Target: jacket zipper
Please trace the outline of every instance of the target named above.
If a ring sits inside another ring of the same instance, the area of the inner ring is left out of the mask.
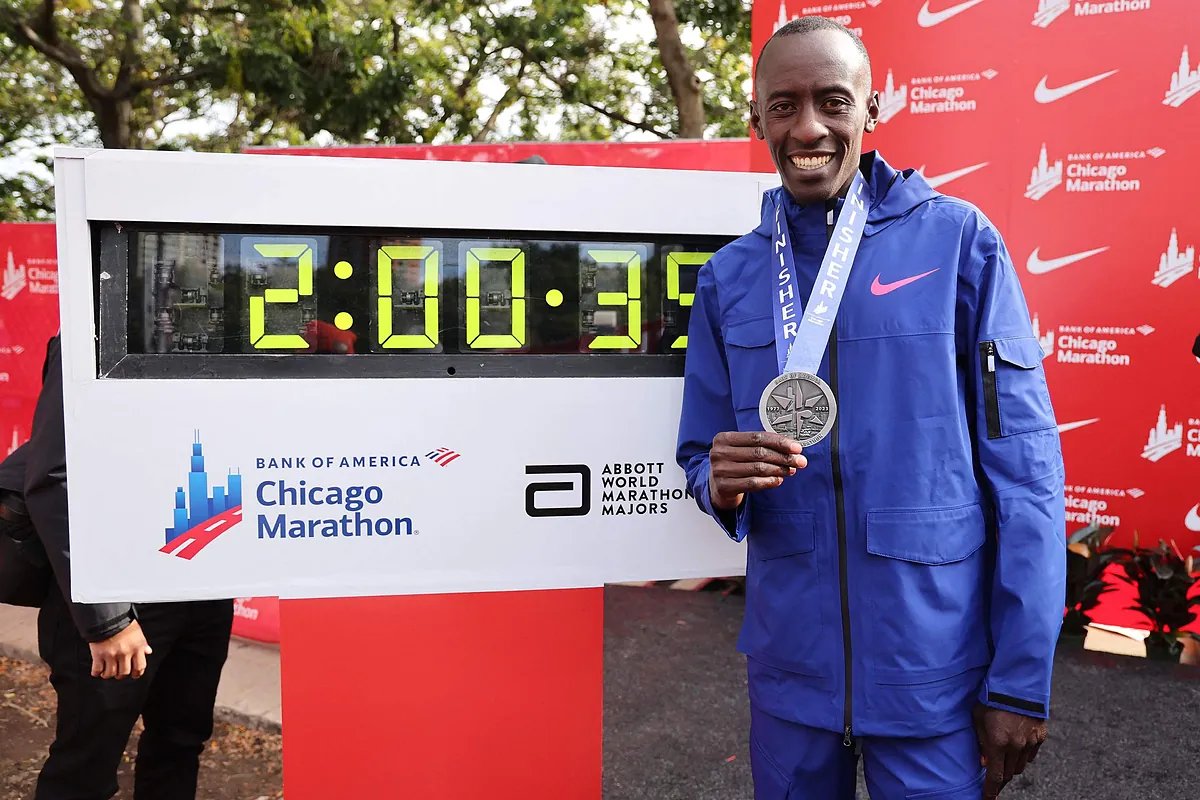
[[[843,745],[849,747],[853,745],[852,716],[853,677],[848,582],[847,549],[844,498],[839,449],[840,414],[835,419],[831,431],[830,441],[832,470],[835,499],[839,552],[840,593],[844,656],[845,695],[844,710],[844,734]],[[836,402],[838,398],[838,376],[837,331],[835,321],[829,342],[830,364],[830,386]],[[834,213],[831,209],[827,218],[827,241],[832,238]]]
[[[995,366],[995,358],[996,350],[994,341],[982,341],[980,345],[981,359],[983,363],[983,383],[987,429],[989,439],[996,439],[1001,437],[1000,419]]]

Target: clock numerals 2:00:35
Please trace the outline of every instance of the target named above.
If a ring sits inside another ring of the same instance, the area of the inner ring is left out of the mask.
[[[131,353],[453,353],[567,354],[571,353],[684,354],[697,274],[721,244],[715,237],[650,236],[639,241],[559,239],[426,237],[400,232],[284,235],[228,231],[137,231],[128,269],[147,300],[128,304]]]

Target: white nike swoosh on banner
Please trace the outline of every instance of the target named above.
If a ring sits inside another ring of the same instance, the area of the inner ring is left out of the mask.
[[[920,26],[926,28],[933,27],[983,2],[985,0],[970,0],[937,12],[930,12],[928,0],[927,0],[918,13],[917,21]]]
[[[935,188],[958,179],[974,172],[988,165],[989,162],[984,162],[972,166],[936,176],[925,176],[924,172],[925,166],[923,165],[918,171],[925,179],[931,188]]]
[[[1059,424],[1057,427],[1059,432],[1061,433],[1080,428],[1094,423],[1099,421],[1099,418],[1093,418],[1091,419],[1068,423]]]
[[[1026,265],[1029,272],[1033,274],[1043,274],[1051,271],[1077,262],[1106,251],[1109,247],[1104,247],[1073,254],[1058,258],[1042,260],[1039,256],[1040,247],[1035,249],[1030,255]]]
[[[1119,70],[1114,70],[1053,89],[1047,87],[1048,75],[1043,77],[1035,89],[1034,96],[1036,101],[1043,104],[1051,103],[1116,74]]]
[[[1200,504],[1198,504],[1191,509],[1190,509],[1185,519],[1185,526],[1191,531],[1200,532]]]

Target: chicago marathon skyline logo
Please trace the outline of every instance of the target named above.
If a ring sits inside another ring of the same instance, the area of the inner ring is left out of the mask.
[[[1075,17],[1095,17],[1113,14],[1151,10],[1153,0],[1111,0],[1107,2],[1077,2],[1077,0],[1039,0],[1032,24],[1037,27],[1046,28],[1061,16],[1073,10]]]
[[[1146,150],[1069,153],[1065,160],[1059,157],[1051,162],[1047,145],[1043,143],[1023,196],[1034,201],[1040,200],[1058,187],[1064,185],[1067,193],[1094,193],[1137,192],[1142,190],[1142,179],[1136,176],[1146,159],[1159,159],[1167,153],[1165,149],[1156,146]]]
[[[1177,229],[1172,228],[1167,248],[1160,256],[1157,267],[1151,282],[1161,288],[1166,288],[1192,272],[1195,265],[1195,245],[1189,245],[1185,250],[1180,247]]]
[[[1160,409],[1156,425],[1150,429],[1147,444],[1142,451],[1142,457],[1152,462],[1156,462],[1183,446],[1184,427],[1181,421],[1174,424],[1169,424],[1165,403]]]
[[[7,255],[7,263],[0,286],[0,295],[6,300],[13,300],[27,285],[26,271],[24,266],[16,267],[12,251],[10,248]]]
[[[193,558],[222,534],[236,526],[242,520],[241,475],[231,471],[227,476],[227,486],[213,485],[210,490],[199,431],[196,431],[191,450],[186,491],[183,486],[177,487],[173,512],[173,524],[165,529],[166,541],[160,552],[187,560]]]
[[[1185,44],[1177,72],[1171,76],[1169,88],[1162,103],[1176,109],[1200,91],[1200,65],[1195,70],[1191,69],[1188,49]]]

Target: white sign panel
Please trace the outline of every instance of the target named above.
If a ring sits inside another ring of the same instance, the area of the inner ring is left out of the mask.
[[[57,153],[56,183],[74,599],[86,602],[277,596],[288,598],[585,587],[611,582],[745,574],[745,551],[697,509],[674,458],[687,318],[696,272],[713,250],[755,226],[766,175],[336,158],[65,150]]]

